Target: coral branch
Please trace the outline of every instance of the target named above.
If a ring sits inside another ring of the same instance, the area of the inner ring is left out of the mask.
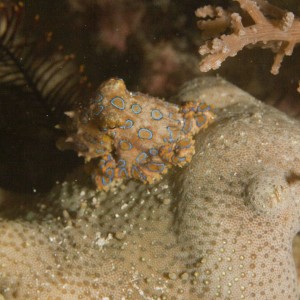
[[[204,31],[207,36],[214,36],[221,33],[222,32],[229,26],[230,26],[230,13],[222,8],[220,7],[214,7],[210,5],[207,5],[196,10],[195,15],[201,19],[197,24],[199,28],[200,29]]]
[[[274,6],[263,0],[234,0],[239,2],[241,8],[250,15],[254,23],[254,25],[244,26],[242,22],[242,17],[237,13],[231,13],[230,20],[227,24],[227,29],[230,28],[232,32],[229,34],[224,34],[209,41],[200,47],[199,52],[202,56],[206,55],[200,63],[200,70],[204,72],[219,68],[221,64],[226,58],[235,56],[241,50],[246,46],[251,45],[257,45],[263,48],[270,48],[276,53],[271,71],[272,74],[278,74],[283,57],[292,55],[295,45],[300,42],[300,19],[294,17],[294,13],[284,11]],[[212,6],[206,6],[196,10],[196,16],[200,18],[198,22],[198,27],[205,32],[213,27],[219,28],[220,20],[228,18],[228,12],[219,7],[214,9]]]

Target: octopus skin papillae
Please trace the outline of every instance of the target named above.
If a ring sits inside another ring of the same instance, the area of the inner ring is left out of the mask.
[[[98,189],[107,191],[110,187],[120,182],[124,179],[134,178],[145,183],[153,183],[160,179],[172,165],[181,167],[190,161],[195,152],[193,136],[201,130],[205,128],[213,121],[214,117],[211,106],[207,105],[199,100],[186,102],[180,106],[140,93],[128,92],[123,80],[113,78],[103,83],[97,91],[96,96],[91,99],[88,105],[83,104],[73,111],[65,112],[70,118],[64,127],[68,136],[64,143],[84,157],[87,163],[87,168],[93,177]]]

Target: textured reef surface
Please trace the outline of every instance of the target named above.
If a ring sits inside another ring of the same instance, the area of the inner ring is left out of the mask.
[[[263,104],[244,92],[221,79],[203,78],[189,82],[174,101],[183,101],[200,98],[207,103],[215,105],[217,118],[215,122],[195,137],[195,154],[187,167],[173,169],[158,183],[147,185],[133,181],[125,182],[106,193],[96,190],[89,178],[80,169],[63,183],[58,183],[47,198],[30,201],[2,192],[0,200],[1,205],[0,242],[0,293],[6,299],[182,299],[298,299],[299,294],[296,270],[292,252],[292,240],[300,228],[300,123],[271,107]]]

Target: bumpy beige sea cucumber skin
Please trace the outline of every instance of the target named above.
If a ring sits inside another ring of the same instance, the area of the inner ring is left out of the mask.
[[[214,127],[196,140],[196,154],[192,162],[175,181],[174,186],[178,187],[180,182],[180,188],[174,190],[178,200],[176,224],[185,254],[181,257],[198,272],[201,284],[197,288],[200,299],[298,299],[297,278],[292,255],[292,239],[299,230],[300,173],[300,123],[291,119],[274,109],[255,101],[232,104],[216,113],[220,116]]]
[[[297,275],[292,255],[292,239],[300,228],[300,123],[272,108],[262,104],[240,90],[220,79],[204,78],[190,82],[178,97],[184,101],[196,95],[209,104],[214,104],[218,109],[216,122],[196,137],[196,153],[188,167],[174,170],[158,184],[147,186],[132,181],[108,193],[96,192],[87,178],[83,180],[76,174],[65,183],[56,187],[48,198],[30,207],[15,199],[1,200],[0,247],[0,293],[7,299],[178,299],[182,300],[243,299],[298,299]]]

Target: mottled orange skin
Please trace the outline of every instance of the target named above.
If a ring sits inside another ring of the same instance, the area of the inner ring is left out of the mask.
[[[108,190],[111,185],[126,178],[132,178],[140,180],[145,183],[152,183],[160,179],[162,175],[173,165],[182,167],[190,161],[195,151],[193,136],[202,129],[207,127],[214,117],[210,107],[198,101],[187,102],[180,106],[140,93],[132,93],[128,91],[122,79],[110,79],[102,84],[87,108],[82,108],[66,114],[70,117],[70,121],[65,128],[69,136],[66,140],[80,156],[84,156],[87,162],[96,162],[90,169],[99,190]]]

